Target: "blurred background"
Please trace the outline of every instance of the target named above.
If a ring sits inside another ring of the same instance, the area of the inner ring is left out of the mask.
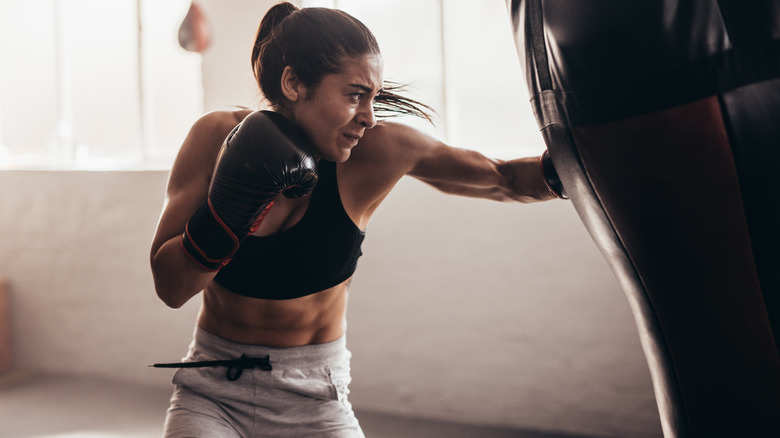
[[[155,296],[148,261],[150,243],[161,207],[169,166],[191,124],[206,111],[263,105],[250,69],[249,57],[257,25],[274,0],[199,0],[196,4],[209,37],[205,46],[182,48],[180,29],[193,3],[180,0],[3,0],[0,4],[0,200],[0,277],[0,429],[28,437],[96,436],[127,437],[131,432],[110,431],[111,419],[147,427],[136,436],[155,436],[162,427],[172,371],[146,368],[148,363],[180,360],[190,340],[199,303],[198,296],[178,311],[169,309]],[[518,431],[600,437],[660,437],[661,431],[649,374],[629,308],[617,282],[569,202],[557,201],[527,206],[445,196],[414,180],[404,179],[385,202],[369,226],[350,300],[348,342],[353,354],[352,402],[359,416],[434,421]],[[530,110],[504,0],[461,2],[442,0],[293,1],[298,6],[340,7],[374,30],[383,53],[386,79],[409,84],[410,94],[436,108],[435,126],[414,119],[402,120],[453,144],[499,158],[539,155],[545,148]],[[84,423],[55,422],[60,408],[63,417],[83,416]],[[41,410],[48,391],[54,391],[59,404]],[[153,414],[132,416],[139,403]],[[49,429],[32,431],[48,420]],[[121,391],[109,396],[101,387]]]

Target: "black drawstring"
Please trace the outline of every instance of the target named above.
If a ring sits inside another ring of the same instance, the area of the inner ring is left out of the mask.
[[[251,357],[244,354],[238,359],[228,360],[221,360],[190,362],[168,363],[158,363],[149,366],[160,368],[185,368],[208,367],[217,367],[221,366],[228,367],[226,378],[230,381],[235,381],[239,379],[245,369],[250,369],[259,368],[265,371],[270,371],[273,369],[268,355],[259,358]]]

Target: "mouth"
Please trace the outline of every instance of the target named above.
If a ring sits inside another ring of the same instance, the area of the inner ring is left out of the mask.
[[[345,137],[350,140],[350,142],[353,146],[356,145],[362,136],[361,134],[355,134],[345,133],[344,136]]]

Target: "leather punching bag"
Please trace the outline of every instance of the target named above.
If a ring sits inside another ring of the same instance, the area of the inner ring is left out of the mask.
[[[780,437],[780,200],[780,0],[507,0],[533,109],[552,159],[576,210],[615,273],[629,301],[651,373],[665,437]]]
[[[211,45],[212,32],[211,25],[204,13],[200,5],[196,2],[192,2],[189,7],[188,11],[178,30],[178,41],[180,46],[185,50],[198,53],[202,53]]]

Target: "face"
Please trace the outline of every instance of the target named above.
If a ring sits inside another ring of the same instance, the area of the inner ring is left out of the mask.
[[[350,157],[351,149],[356,146],[366,130],[375,126],[376,120],[373,110],[374,100],[383,83],[383,64],[380,56],[372,54],[352,60],[345,65],[341,72],[324,76],[322,82],[312,90],[299,85],[300,98],[289,100],[287,108],[290,117],[307,132],[317,148],[316,155],[329,161],[344,162]]]

